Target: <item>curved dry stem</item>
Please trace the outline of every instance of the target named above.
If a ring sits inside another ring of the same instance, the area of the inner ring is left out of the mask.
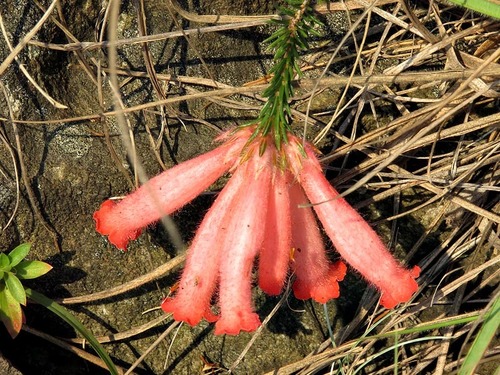
[[[170,315],[162,314],[162,315],[154,319],[139,326],[131,328],[125,331],[103,336],[96,337],[96,340],[100,343],[112,343],[132,338],[145,332],[157,326],[161,323],[170,318]],[[85,345],[87,340],[80,338],[63,339],[65,341],[80,345]]]
[[[110,289],[95,293],[90,294],[85,296],[64,298],[56,301],[62,304],[78,304],[91,302],[108,298],[128,292],[166,275],[179,266],[185,261],[186,255],[182,254],[163,264],[154,270],[133,280]]]

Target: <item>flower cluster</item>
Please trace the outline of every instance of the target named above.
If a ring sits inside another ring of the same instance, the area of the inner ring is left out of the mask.
[[[381,304],[388,308],[409,300],[418,287],[414,279],[419,276],[419,268],[405,269],[394,259],[371,227],[337,192],[324,177],[313,147],[302,143],[288,132],[286,141],[279,150],[271,135],[258,134],[253,127],[244,127],[223,136],[224,143],[212,151],[174,167],[155,177],[118,203],[110,200],[106,201],[94,215],[98,232],[109,237],[110,242],[124,250],[129,241],[137,238],[143,227],[177,210],[202,192],[229,170],[232,175],[201,223],[188,251],[186,263],[175,297],[164,299],[162,309],[173,314],[174,319],[197,325],[202,318],[215,323],[215,334],[237,334],[241,331],[254,331],[261,323],[253,309],[251,295],[253,266],[258,257],[258,283],[261,289],[271,295],[279,295],[289,274],[294,274],[293,291],[298,299],[313,299],[321,304],[339,296],[338,282],[344,278],[347,266],[341,261],[330,263],[317,223],[318,217],[340,256],[381,291]],[[218,297],[218,315],[213,312],[211,303],[214,296]]]

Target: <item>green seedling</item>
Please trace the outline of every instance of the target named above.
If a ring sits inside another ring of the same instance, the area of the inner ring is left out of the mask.
[[[42,276],[51,270],[52,266],[44,262],[35,260],[25,260],[31,248],[31,243],[25,243],[19,245],[8,254],[0,253],[0,318],[6,327],[11,337],[15,338],[19,333],[25,320],[21,305],[26,306],[26,292],[21,280],[33,279]]]

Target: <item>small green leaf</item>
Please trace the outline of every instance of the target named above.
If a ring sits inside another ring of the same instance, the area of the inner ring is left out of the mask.
[[[449,0],[455,4],[489,16],[500,20],[500,4],[495,0]]]
[[[467,355],[466,356],[458,373],[460,375],[464,375],[476,373],[476,369],[479,365],[496,334],[500,325],[500,297],[497,297],[485,313],[483,323],[471,346]]]
[[[9,256],[4,253],[0,253],[0,270],[7,272],[10,271],[11,268]]]
[[[15,268],[16,272],[16,276],[20,279],[33,279],[41,276],[45,274],[50,271],[53,267],[49,264],[41,261],[31,260],[26,260],[19,263]]]
[[[29,252],[31,247],[31,243],[24,243],[19,245],[10,252],[8,256],[9,256],[11,267],[15,267],[18,264],[26,257]]]
[[[15,338],[21,330],[23,322],[23,315],[21,307],[18,301],[17,302],[8,289],[3,286],[0,286],[0,319],[6,327],[8,332],[12,338]]]
[[[23,286],[20,280],[12,273],[8,271],[5,275],[6,290],[8,290],[17,302],[25,306],[26,304],[26,294]]]

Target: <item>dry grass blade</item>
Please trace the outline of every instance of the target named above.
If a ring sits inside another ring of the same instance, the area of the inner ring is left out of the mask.
[[[133,373],[133,371],[158,345],[162,343],[162,341],[174,330],[172,329],[179,328],[183,324],[179,322],[174,322],[166,329],[144,353],[131,365],[125,374],[129,374]]]
[[[176,0],[168,0],[174,10],[184,18],[190,21],[201,23],[219,24],[220,23],[232,23],[252,21],[264,21],[266,22],[272,19],[279,19],[279,16],[275,15],[244,16],[228,15],[203,15],[185,11]],[[315,6],[315,10],[320,13],[326,14],[328,13],[349,10],[363,9],[364,8],[373,5],[365,1],[357,0],[349,0],[339,3],[336,2],[324,4],[319,4]],[[379,6],[397,2],[397,0],[378,0],[375,5]]]
[[[32,85],[36,88],[36,90],[42,94],[49,102],[51,104],[56,108],[61,109],[67,109],[68,107],[60,103],[51,97],[35,80],[29,73],[25,66],[19,62],[18,56],[15,56],[14,59],[18,64],[21,71]],[[6,44],[11,52],[14,51],[11,44],[6,30],[4,25],[3,18],[0,12],[0,27]]]
[[[29,31],[4,60],[0,65],[0,77],[4,74],[5,70],[9,67],[12,62],[30,41],[36,34],[50,16],[57,4],[59,0],[53,0],[51,4],[45,13],[40,19],[30,32]]]
[[[115,48],[137,44],[147,43],[161,41],[168,39],[172,39],[189,35],[196,35],[208,33],[215,33],[230,30],[249,28],[265,24],[265,21],[247,21],[249,22],[236,23],[213,26],[162,33],[140,37],[128,38],[124,39],[99,42],[81,42],[61,44],[42,42],[34,40],[29,41],[29,44],[43,48],[47,48],[60,51],[65,51],[69,52],[78,50],[89,51],[100,49]]]
[[[383,75],[330,78],[322,79],[317,87],[321,88],[340,87],[350,82],[357,85],[381,83],[390,84],[401,84],[415,82],[421,83],[460,79],[466,79],[478,73],[474,70],[422,73],[403,73],[399,75]],[[226,88],[172,97],[165,99],[128,107],[123,109],[123,113],[131,113],[154,108],[162,105],[221,96],[253,94],[265,89],[267,85],[232,87],[217,83]],[[93,120],[98,120],[104,117],[111,117],[116,115],[117,111],[112,110],[101,113],[90,114],[81,116],[49,120],[12,120],[18,124],[44,125],[79,122]],[[323,161],[332,161],[346,152],[363,147],[363,143],[367,142],[369,138],[375,139],[391,129],[383,128],[376,133],[371,133],[364,137],[360,137],[352,142],[345,138],[339,137],[348,144],[333,155],[326,157]],[[177,76],[163,75],[159,74],[157,78],[175,82],[214,86],[213,82],[209,84],[210,80]],[[309,90],[316,85],[316,80],[305,80],[297,82],[299,88]],[[117,74],[146,77],[146,73],[126,72],[122,70],[117,70]],[[484,76],[500,77],[500,68],[484,72]],[[391,127],[398,127],[405,118],[394,121]],[[0,117],[4,121],[9,120],[4,117]],[[423,112],[429,112],[428,108]]]
[[[279,301],[273,308],[272,310],[266,317],[263,321],[262,324],[252,336],[251,340],[248,343],[238,357],[232,364],[228,372],[234,372],[235,370],[247,354],[250,349],[255,342],[263,332],[264,329],[271,318],[275,315],[278,310],[290,296],[290,284],[288,284],[286,289]]]

